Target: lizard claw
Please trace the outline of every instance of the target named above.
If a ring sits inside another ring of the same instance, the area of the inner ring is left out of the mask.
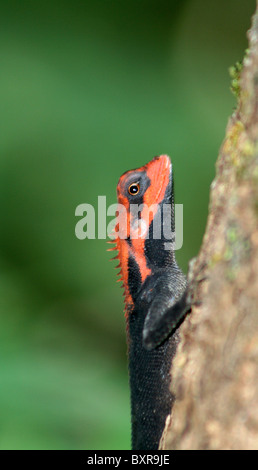
[[[168,308],[166,303],[161,303],[158,296],[151,305],[146,317],[143,330],[143,345],[147,350],[151,350],[155,348],[164,341],[179,324],[190,310],[191,306],[188,302],[188,290],[186,289],[180,299],[171,301],[174,302]],[[157,317],[157,312],[159,313]]]

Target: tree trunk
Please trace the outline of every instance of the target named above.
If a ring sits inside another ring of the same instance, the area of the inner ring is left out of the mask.
[[[172,365],[172,389],[177,398],[173,408],[171,418],[167,423],[160,445],[161,449],[258,449],[258,153],[257,149],[258,125],[257,119],[258,99],[258,16],[257,11],[253,18],[251,29],[248,33],[249,42],[239,79],[235,78],[233,86],[238,96],[238,104],[229,121],[226,131],[226,136],[220,151],[216,167],[216,176],[211,186],[209,213],[207,226],[199,256],[191,262],[189,273],[190,289],[194,307],[180,328],[181,341],[175,358]],[[238,72],[239,66],[234,71]]]

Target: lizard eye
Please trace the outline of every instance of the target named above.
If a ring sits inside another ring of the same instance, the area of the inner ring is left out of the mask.
[[[129,186],[128,191],[130,195],[137,195],[140,189],[140,187],[139,183],[133,183]]]

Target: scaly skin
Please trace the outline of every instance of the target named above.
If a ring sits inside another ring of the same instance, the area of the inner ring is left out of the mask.
[[[127,326],[128,351],[131,397],[132,450],[154,450],[158,447],[167,416],[170,412],[174,399],[170,391],[170,371],[172,359],[176,351],[178,337],[175,328],[189,308],[186,302],[186,279],[176,263],[173,247],[174,237],[172,233],[169,239],[165,238],[162,229],[160,239],[154,238],[153,233],[160,214],[163,223],[162,210],[165,204],[171,204],[171,227],[174,232],[174,217],[172,175],[172,166],[168,156],[161,155],[139,169],[128,171],[120,177],[117,188],[118,203],[126,208],[126,218],[119,218],[115,230],[117,236],[114,249],[118,251],[119,266],[125,294],[125,314]],[[138,214],[133,213],[131,204],[142,205]],[[153,212],[148,210],[155,203]],[[168,250],[166,243],[170,243]]]

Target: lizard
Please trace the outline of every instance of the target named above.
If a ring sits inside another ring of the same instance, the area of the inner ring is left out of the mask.
[[[172,165],[168,155],[159,155],[142,167],[125,172],[120,178],[117,187],[117,203],[125,208],[126,217],[118,220],[114,232],[115,238],[111,242],[115,245],[109,250],[117,250],[117,254],[113,259],[119,260],[119,272],[124,290],[126,327],[127,334],[129,378],[131,402],[131,442],[133,450],[157,450],[165,424],[175,399],[170,390],[171,377],[170,372],[172,360],[179,340],[177,327],[190,309],[187,293],[187,282],[175,259],[174,244],[175,239]],[[170,220],[171,229],[169,239],[165,238],[163,231],[165,221],[163,209],[165,205],[169,205],[171,215]],[[160,222],[161,228],[160,237],[155,237],[155,223]],[[131,210],[136,206],[138,211]]]

